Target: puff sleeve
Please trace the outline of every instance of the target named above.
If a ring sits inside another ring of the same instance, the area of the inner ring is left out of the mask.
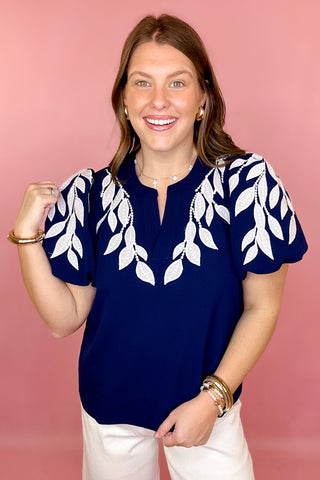
[[[90,169],[85,169],[74,175],[64,182],[60,188],[61,194],[55,206],[50,209],[45,226],[45,231],[46,235],[43,244],[43,246],[50,262],[53,274],[64,281],[73,284],[84,286],[94,283],[95,260],[93,243],[90,230],[90,220],[89,216],[90,206],[90,192],[93,181],[93,171]]]
[[[228,182],[230,197],[230,230],[232,254],[237,271],[242,280],[248,271],[262,274],[276,271],[285,263],[291,263],[299,261],[307,249],[307,244],[290,198],[281,181],[272,168],[262,157],[256,154],[252,154],[246,159],[237,159],[230,165]]]

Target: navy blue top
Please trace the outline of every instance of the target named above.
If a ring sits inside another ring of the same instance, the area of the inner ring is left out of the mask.
[[[203,378],[216,370],[243,310],[242,282],[247,272],[268,273],[278,270],[282,264],[299,261],[308,248],[287,192],[269,164],[260,155],[248,154],[235,160],[229,165],[210,169],[198,159],[188,176],[168,187],[163,223],[160,223],[156,190],[142,185],[136,175],[133,159],[128,158],[120,168],[117,185],[113,182],[107,168],[95,173],[89,169],[80,172],[62,184],[60,200],[49,213],[44,244],[54,275],[69,283],[86,286],[91,282],[98,290],[86,325],[79,362],[80,395],[84,409],[101,424],[132,424],[156,430],[173,408],[197,395]],[[236,401],[240,394],[240,386],[233,396]]]

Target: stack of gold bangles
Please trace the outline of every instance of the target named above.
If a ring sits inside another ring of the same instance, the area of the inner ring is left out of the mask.
[[[219,418],[225,413],[230,410],[233,404],[233,397],[231,392],[227,384],[219,377],[215,375],[210,375],[205,378],[200,389],[202,391],[206,391],[210,395],[213,400],[219,411]]]

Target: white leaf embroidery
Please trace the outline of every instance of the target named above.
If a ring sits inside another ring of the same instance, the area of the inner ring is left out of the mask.
[[[59,222],[50,227],[48,231],[46,233],[46,238],[54,237],[55,236],[62,232],[65,227],[66,223],[66,221],[63,221]]]
[[[72,186],[68,193],[67,198],[67,203],[69,211],[69,212],[73,211],[74,202],[75,196],[75,191],[73,187]]]
[[[84,169],[79,172],[78,175],[80,175],[88,179],[91,185],[92,183],[93,176],[92,174],[92,170],[87,168],[88,169]]]
[[[285,196],[283,196],[281,202],[281,218],[282,220],[285,216],[288,210],[288,206]]]
[[[85,182],[80,176],[78,177],[77,178],[75,182],[76,187],[80,189],[82,193],[85,193]]]
[[[239,182],[239,176],[237,172],[236,174],[232,175],[229,180],[229,185],[230,195],[237,186]]]
[[[244,260],[244,265],[250,262],[256,257],[258,252],[258,248],[256,244],[253,244],[248,250]]]
[[[198,266],[200,266],[200,262],[201,256],[200,249],[195,243],[191,243],[187,242],[186,249],[186,256],[189,261],[194,264]]]
[[[66,251],[69,247],[71,242],[71,235],[67,233],[63,235],[58,239],[53,252],[51,256],[51,258],[54,258],[60,255]]]
[[[109,241],[106,251],[103,253],[106,255],[111,253],[116,250],[119,246],[122,240],[122,234],[121,232],[112,236]]]
[[[108,216],[108,223],[112,232],[114,232],[117,226],[117,217],[112,209],[111,211],[110,209]]]
[[[75,233],[72,238],[72,245],[74,248],[78,253],[81,259],[82,257],[83,259],[83,248],[81,242],[79,238]]]
[[[265,206],[268,190],[267,183],[265,175],[263,175],[260,179],[258,185],[258,195],[260,202],[261,206]]]
[[[185,235],[186,241],[192,243],[195,237],[196,233],[196,226],[194,222],[190,220],[187,225]]]
[[[52,222],[53,219],[55,214],[56,208],[55,210],[55,205],[51,207],[48,213],[48,216],[47,216],[50,221]]]
[[[79,267],[78,260],[76,255],[73,251],[69,249],[67,255],[68,260],[73,267],[77,270],[79,270]]]
[[[125,242],[127,246],[134,244],[136,241],[136,235],[134,227],[131,224],[127,229],[125,233]]]
[[[273,255],[270,241],[270,237],[268,233],[265,229],[258,229],[257,236],[257,243],[258,245],[265,254],[272,259],[274,259]]]
[[[66,210],[66,203],[64,198],[61,194],[58,199],[57,204],[58,209],[62,216],[65,216]]]
[[[172,257],[174,261],[175,257],[176,258],[183,252],[185,244],[186,243],[182,242],[178,244],[174,249]]]
[[[267,168],[272,178],[278,183],[279,181],[279,179],[275,172],[273,168],[270,164],[266,162]]]
[[[66,230],[69,235],[71,235],[75,232],[76,228],[76,217],[74,213],[72,213],[70,217],[69,221],[67,225],[67,229]]]
[[[98,233],[98,231],[101,225],[104,221],[105,219],[108,214],[108,212],[106,212],[102,218],[97,222],[96,229],[96,233]]]
[[[231,170],[235,168],[243,166],[244,162],[245,161],[241,158],[239,158],[235,160],[231,163],[230,170]]]
[[[205,212],[206,206],[204,198],[201,193],[197,192],[195,199],[195,204],[194,211],[196,220],[198,221],[201,219]]]
[[[280,224],[276,218],[269,214],[267,218],[269,227],[274,236],[281,240],[284,240],[283,233]]]
[[[225,220],[229,225],[230,223],[230,213],[228,209],[224,206],[223,205],[215,204],[215,209],[219,216]]]
[[[207,208],[206,213],[206,217],[205,215],[207,226],[210,226],[212,222],[214,215],[214,210],[212,204],[210,203]]]
[[[102,191],[103,191],[107,188],[111,181],[111,177],[112,178],[110,173],[108,171],[108,173],[104,178],[102,182]]]
[[[201,227],[199,230],[199,235],[201,240],[203,244],[212,249],[218,249],[218,248],[214,242],[210,231],[208,229]]]
[[[221,198],[224,198],[224,193],[221,181],[220,173],[218,168],[217,167],[214,171],[214,175],[213,180],[214,190],[219,194]]]
[[[183,271],[183,265],[181,259],[175,261],[169,265],[165,272],[164,279],[164,283],[165,285],[179,278],[181,275]]]
[[[103,210],[105,210],[112,201],[114,196],[115,190],[115,183],[112,181],[108,186],[103,193],[102,198],[102,202]]]
[[[263,230],[265,227],[265,215],[262,207],[257,203],[256,203],[254,207],[254,217],[257,228]]]
[[[147,261],[148,257],[147,251],[141,246],[140,245],[136,245],[136,251],[138,255],[142,258],[143,258],[143,260]]]
[[[124,196],[123,189],[120,188],[117,193],[111,204],[111,208],[112,210],[116,209],[116,208],[119,204],[121,200],[122,200]]]
[[[84,226],[84,207],[82,202],[80,198],[78,197],[75,198],[74,206],[74,210],[77,218],[82,226]]]
[[[294,215],[292,215],[290,220],[289,231],[289,244],[291,244],[294,240],[296,236],[297,228],[296,220]]]
[[[154,275],[150,267],[145,263],[141,261],[138,261],[136,267],[136,273],[139,279],[145,282],[149,283],[154,286],[155,282]]]
[[[263,162],[255,165],[250,169],[247,175],[246,180],[251,180],[249,179],[255,178],[261,175],[262,171],[263,172],[265,168],[265,166]]]
[[[243,238],[241,246],[241,251],[244,251],[247,246],[254,241],[256,232],[256,228],[254,227],[246,233],[246,234]]]
[[[121,202],[118,209],[118,215],[119,219],[123,226],[126,226],[128,222],[129,210],[128,200],[125,197]]]
[[[204,196],[208,203],[211,204],[213,200],[213,195],[214,193],[211,185],[208,179],[206,177],[202,184],[201,188],[201,192]]]
[[[119,270],[121,270],[127,266],[133,261],[134,257],[134,249],[132,245],[124,247],[120,252],[119,257]]]
[[[269,200],[270,208],[273,209],[276,205],[277,204],[279,199],[280,191],[278,184],[276,184],[272,189],[270,192],[269,196]]]
[[[235,208],[235,216],[236,216],[244,210],[250,206],[254,199],[254,187],[249,187],[240,193],[240,194],[236,201]]]

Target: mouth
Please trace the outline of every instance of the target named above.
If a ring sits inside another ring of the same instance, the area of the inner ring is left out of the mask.
[[[144,120],[149,128],[156,130],[166,130],[174,126],[178,119],[175,117],[168,117],[164,118],[154,117],[144,117]]]

